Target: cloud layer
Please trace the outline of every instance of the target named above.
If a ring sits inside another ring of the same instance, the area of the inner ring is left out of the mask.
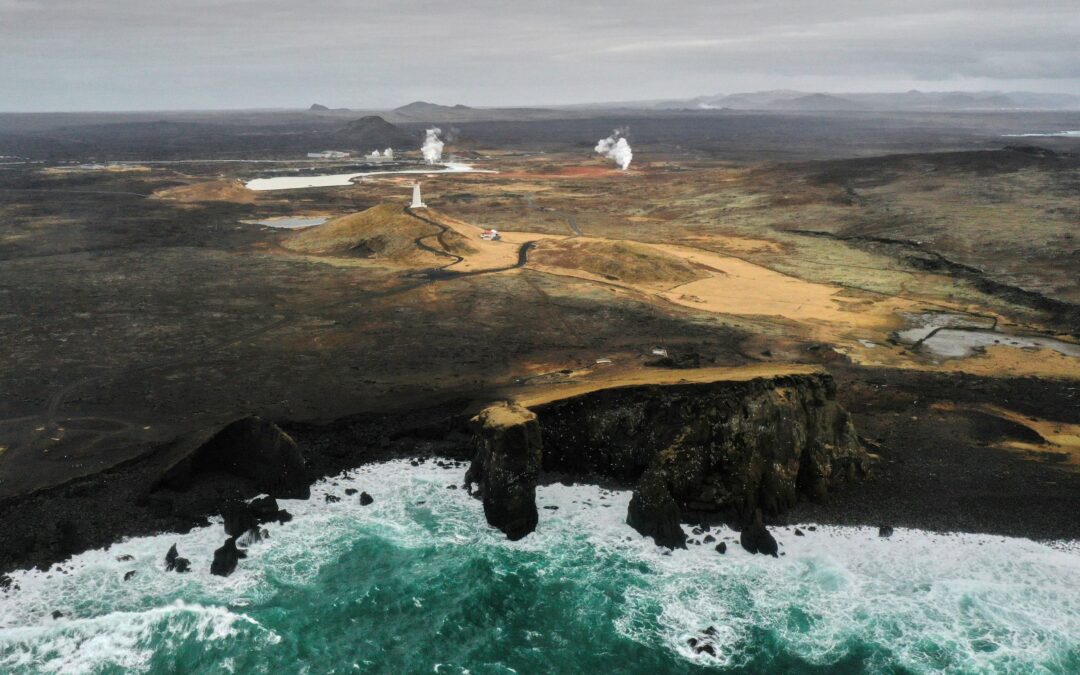
[[[838,91],[924,89],[1020,89],[1080,93],[1080,15],[1073,0],[1028,2],[1010,0],[870,2],[855,0],[809,1],[685,0],[674,5],[643,0],[578,2],[544,0],[522,3],[488,0],[453,3],[430,0],[310,0],[301,4],[291,0],[111,0],[105,4],[69,0],[0,0],[0,110],[151,109],[242,107],[300,107],[316,101],[333,106],[388,108],[417,98],[482,105],[518,105],[691,96],[722,91],[788,88]]]

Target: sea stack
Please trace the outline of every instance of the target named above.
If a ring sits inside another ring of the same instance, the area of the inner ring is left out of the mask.
[[[542,451],[540,427],[535,414],[520,405],[509,403],[501,403],[486,408],[471,420],[475,456],[466,476],[466,483],[478,483],[487,522],[500,529],[512,540],[520,539],[533,531],[538,521],[535,492],[542,461]]]

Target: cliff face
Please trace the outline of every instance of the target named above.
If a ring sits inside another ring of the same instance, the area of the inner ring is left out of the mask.
[[[835,402],[835,384],[827,374],[806,374],[738,381],[606,389],[538,406],[535,411],[543,438],[543,469],[575,474],[606,476],[635,486],[628,515],[628,523],[666,547],[685,546],[685,537],[678,523],[687,512],[724,514],[745,521],[758,509],[773,515],[788,509],[800,498],[822,498],[836,485],[867,475],[870,459],[860,446],[849,415]]]

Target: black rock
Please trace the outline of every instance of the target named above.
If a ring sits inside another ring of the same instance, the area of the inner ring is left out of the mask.
[[[543,507],[545,510],[549,510],[553,511],[558,510],[559,507],[556,505],[547,505]]]
[[[692,637],[687,640],[687,644],[691,646],[691,647],[695,647],[698,643],[698,639]]]
[[[627,516],[627,523],[642,535],[651,536],[656,544],[670,549],[679,548],[685,549],[687,538],[680,524],[680,511],[660,472],[647,471],[640,480],[630,500]]]
[[[892,536],[894,532],[893,527],[888,525],[883,525],[879,527],[879,537],[884,538],[888,538]]]
[[[706,535],[702,540],[703,543],[711,543],[716,541],[715,537],[710,534],[711,535]]]
[[[259,523],[263,523],[280,520],[281,513],[283,512],[279,507],[275,498],[269,496],[265,496],[252,500],[248,505],[249,509]]]
[[[798,528],[795,528],[794,533],[795,536],[799,536],[801,537],[806,535]]]
[[[173,544],[168,551],[165,557],[165,565],[167,571],[173,571],[176,566],[176,561],[178,557],[177,545]]]
[[[64,615],[61,611],[57,610],[54,610],[51,615],[54,620],[63,617]]]
[[[222,509],[225,533],[231,537],[237,537],[257,527],[259,523],[250,505],[240,501],[231,501]]]
[[[344,491],[347,496],[351,496],[357,494],[358,490],[355,488],[348,488]]]
[[[721,554],[725,554],[727,549],[727,544],[724,542],[720,542],[715,548],[716,551]]]
[[[710,644],[706,643],[699,646],[695,649],[695,653],[700,654],[704,653],[715,657],[716,655],[714,647]]]
[[[816,531],[817,529],[817,527],[812,525],[810,526],[808,526],[807,530],[810,531]]]
[[[13,581],[9,575],[5,574],[0,574],[0,589],[5,591],[11,588],[13,584]]]
[[[740,535],[740,543],[745,550],[753,554],[758,553],[778,557],[778,546],[776,541],[763,523],[760,509],[757,509],[752,523],[744,527]]]
[[[710,636],[714,636],[717,634],[717,630],[713,626],[709,626],[701,632],[704,635]]]
[[[370,505],[375,500],[366,492],[361,492],[359,501],[362,506]]]
[[[250,417],[237,420],[221,428],[208,430],[184,439],[178,446],[181,457],[161,475],[157,484],[185,491],[204,475],[225,473],[250,481],[261,491],[278,497],[306,499],[311,495],[305,457],[294,440],[276,425],[257,417]]]
[[[119,562],[128,562],[134,560],[134,556],[127,554],[117,556],[116,560]]]
[[[125,573],[123,579],[124,581],[128,581],[136,575],[136,570],[132,570]]]
[[[340,497],[331,494],[327,494],[324,498],[326,503],[335,503],[340,502]]]
[[[236,568],[240,556],[236,544],[235,538],[231,537],[225,541],[223,546],[215,550],[214,557],[210,570],[212,574],[220,576],[229,576]]]
[[[536,487],[542,463],[542,447],[539,423],[533,412],[517,404],[495,404],[483,410],[470,420],[474,457],[465,477],[465,484],[477,484],[481,495],[485,517],[489,525],[498,528],[511,540],[520,539],[535,530],[538,520],[535,498]]]
[[[286,510],[283,509],[278,512],[278,522],[283,524],[291,521],[294,517]]]
[[[188,559],[181,557],[177,557],[174,562],[175,571],[179,573],[187,573],[190,569],[190,562]]]

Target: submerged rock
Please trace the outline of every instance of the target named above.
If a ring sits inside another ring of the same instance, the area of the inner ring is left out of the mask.
[[[220,576],[228,576],[235,570],[241,554],[237,548],[235,538],[229,537],[221,547],[215,550],[213,559],[210,570],[212,574]]]
[[[761,511],[757,510],[752,522],[743,529],[740,534],[740,543],[745,550],[753,554],[758,553],[778,557],[778,546],[776,541],[763,523]]]
[[[366,506],[372,504],[374,500],[370,494],[365,491],[360,494],[359,502],[362,506]]]
[[[505,402],[488,407],[471,420],[474,433],[472,441],[475,452],[474,458],[466,476],[466,483],[478,483],[487,523],[501,530],[512,540],[520,539],[533,531],[538,523],[538,514],[535,502],[535,490],[542,462],[542,452],[540,428],[535,414],[520,405]]]
[[[123,579],[124,581],[128,581],[133,578],[136,574],[136,570],[132,570],[125,573]]]

